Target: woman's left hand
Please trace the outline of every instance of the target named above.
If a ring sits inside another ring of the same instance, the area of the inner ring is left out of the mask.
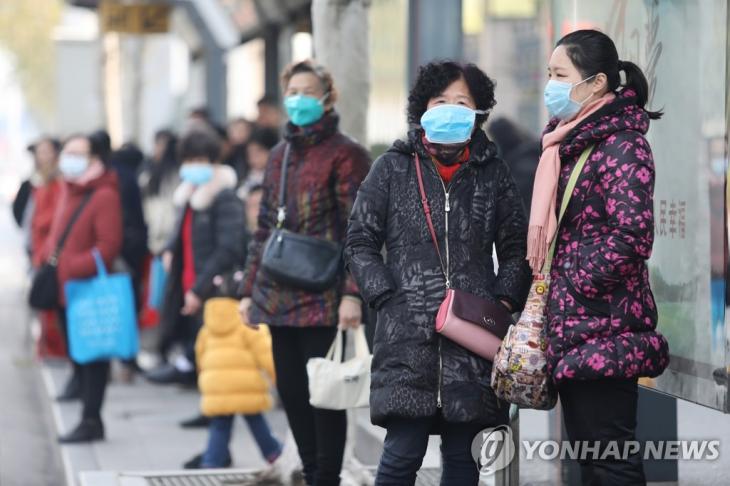
[[[355,329],[360,326],[362,319],[362,305],[359,299],[347,296],[342,299],[338,311],[338,327],[340,330]]]
[[[202,307],[202,300],[192,291],[187,291],[184,297],[184,305],[181,311],[181,314],[187,316],[191,316],[199,312]]]

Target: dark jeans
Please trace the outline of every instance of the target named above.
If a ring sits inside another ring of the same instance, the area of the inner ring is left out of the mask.
[[[346,437],[347,421],[346,412],[318,409],[310,406],[306,364],[310,358],[325,356],[337,333],[336,327],[303,328],[270,326],[278,391],[283,405],[302,460],[306,482],[311,486],[339,486]]]
[[[472,456],[471,447],[473,440],[478,433],[486,427],[482,425],[449,423],[445,422],[439,417],[413,419],[395,418],[388,421],[383,453],[378,468],[375,486],[413,486],[427,448],[430,433],[436,422],[440,420],[442,465],[441,486],[477,486],[479,479],[478,467]]]
[[[623,442],[635,440],[636,419],[638,399],[638,385],[636,379],[603,379],[590,381],[570,380],[560,385],[559,394],[569,441],[601,441],[601,452],[607,441],[618,441],[619,452],[624,450]],[[591,454],[584,460],[580,460],[582,484],[588,486],[608,486],[612,485],[633,486],[646,484],[641,456],[638,452],[626,458],[617,459],[610,453],[605,460],[593,459]],[[602,452],[596,455],[601,457]]]
[[[90,419],[101,420],[101,410],[109,377],[110,363],[107,359],[83,364],[79,364],[73,361],[73,377],[70,379],[76,379],[80,380],[81,386],[81,395],[83,407],[82,412],[82,419]],[[68,325],[66,318],[65,309],[59,310],[59,322],[61,326],[68,349],[69,349],[68,336]]]
[[[202,457],[201,466],[208,468],[217,468],[224,467],[226,462],[230,459],[229,445],[234,421],[234,415],[212,417],[210,421],[208,446]],[[281,453],[282,447],[278,440],[273,436],[270,428],[263,414],[243,415],[263,457],[271,464]]]

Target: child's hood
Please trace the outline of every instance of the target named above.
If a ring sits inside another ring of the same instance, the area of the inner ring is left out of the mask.
[[[226,335],[235,332],[239,327],[244,325],[238,312],[238,306],[236,301],[232,299],[211,299],[206,303],[205,308],[204,322],[207,330],[215,335]]]

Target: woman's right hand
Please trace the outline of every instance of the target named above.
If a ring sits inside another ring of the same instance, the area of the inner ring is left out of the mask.
[[[162,253],[162,261],[163,267],[168,274],[169,274],[172,266],[173,257],[173,253],[171,251],[167,250]]]
[[[250,297],[246,297],[240,300],[239,307],[239,313],[242,321],[246,325],[254,329],[258,329],[259,328],[258,324],[251,323],[249,317],[249,312],[252,304],[252,300]]]

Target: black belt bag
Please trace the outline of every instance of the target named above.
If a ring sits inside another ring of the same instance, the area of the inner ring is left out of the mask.
[[[262,257],[262,269],[266,275],[280,285],[315,293],[320,293],[333,287],[337,282],[342,270],[342,246],[336,242],[293,232],[283,228],[286,217],[286,192],[287,176],[290,154],[290,145],[286,145],[282,166],[281,184],[279,194],[279,205],[277,219],[277,227],[270,235],[265,245]]]

